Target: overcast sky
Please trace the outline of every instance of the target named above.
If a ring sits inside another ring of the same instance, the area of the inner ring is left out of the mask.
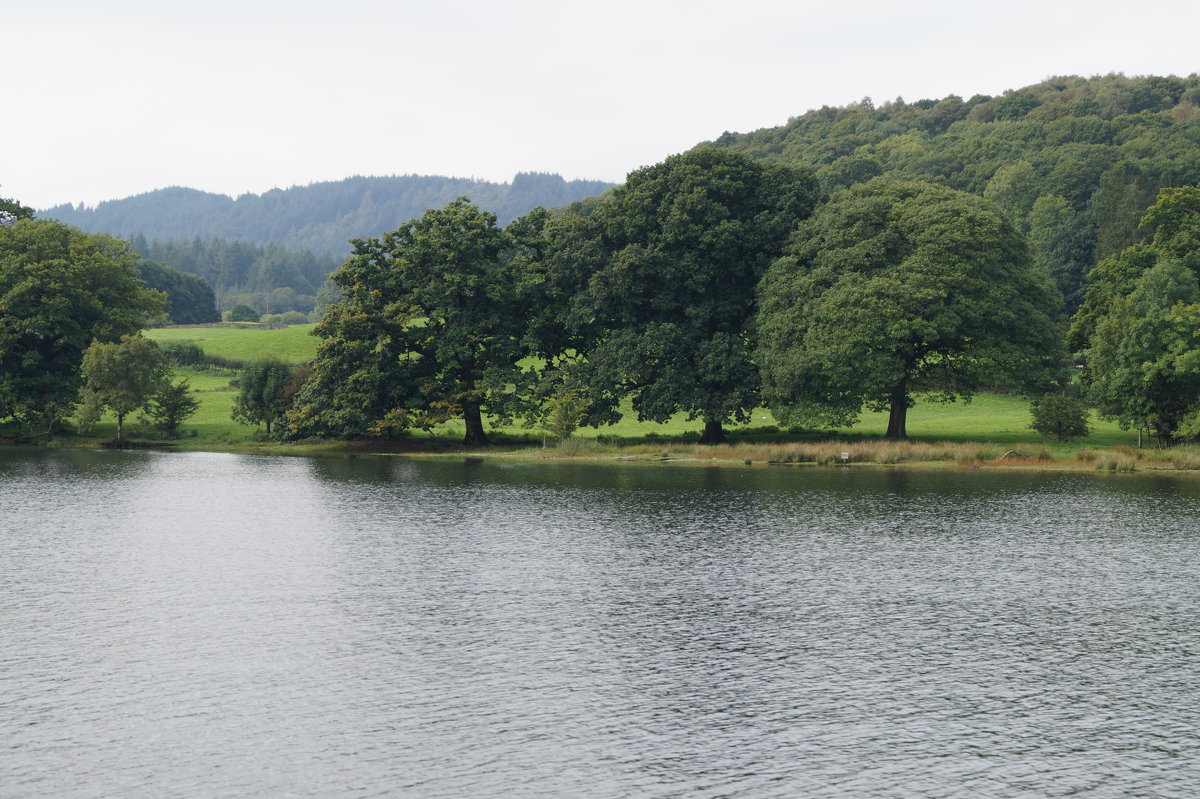
[[[614,0],[582,3],[565,0],[424,2],[269,0],[0,0],[0,46],[7,74],[0,102],[0,194],[39,208],[66,202],[94,203],[176,184],[234,195],[362,174],[441,174],[507,181],[518,171],[558,172],[565,177],[621,181],[627,172],[722,134],[781,124],[811,108],[857,101],[996,94],[1061,74],[1189,74],[1200,70],[1200,3],[1055,0],[862,2]]]

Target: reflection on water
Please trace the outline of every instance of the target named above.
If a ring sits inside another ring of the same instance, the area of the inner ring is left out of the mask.
[[[323,459],[0,449],[0,796],[761,796],[1191,796],[1200,780],[1198,509],[1200,482],[1169,477],[831,469],[513,464],[366,457]]]

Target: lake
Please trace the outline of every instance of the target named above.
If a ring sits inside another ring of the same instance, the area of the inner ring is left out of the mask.
[[[0,796],[7,797],[863,797],[1194,797],[1200,788],[1200,480],[1169,476],[914,470],[408,460],[388,457],[314,458],[0,448]]]

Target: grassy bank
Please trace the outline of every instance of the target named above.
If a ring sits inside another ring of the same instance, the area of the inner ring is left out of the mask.
[[[639,422],[630,411],[614,426],[582,429],[563,446],[554,446],[540,430],[517,426],[488,428],[497,445],[486,450],[489,457],[516,458],[568,457],[606,459],[709,462],[714,460],[758,464],[801,465],[842,464],[844,452],[849,464],[927,464],[978,467],[1065,468],[1129,471],[1152,468],[1200,469],[1200,448],[1179,448],[1163,453],[1135,448],[1137,434],[1120,430],[1114,423],[1093,419],[1094,433],[1085,440],[1068,444],[1046,443],[1029,426],[1029,404],[1019,397],[982,393],[969,403],[918,402],[908,416],[909,442],[892,442],[881,439],[887,425],[886,413],[868,413],[852,428],[798,433],[780,430],[768,410],[757,410],[749,424],[729,426],[730,444],[713,447],[695,445],[703,424],[680,413],[666,423]],[[229,385],[236,373],[227,370],[179,368],[175,376],[188,379],[200,402],[200,411],[183,425],[183,437],[170,443],[173,448],[188,450],[246,450],[295,453],[361,451],[367,450],[431,455],[462,454],[470,451],[457,442],[463,432],[461,424],[448,424],[428,434],[419,432],[388,442],[281,444],[266,442],[262,429],[238,424],[230,416],[236,391]],[[208,354],[245,361],[270,353],[297,364],[314,357],[317,340],[309,334],[311,324],[274,330],[247,328],[165,328],[147,332],[156,342],[187,341],[200,345]],[[106,418],[85,442],[97,443],[115,435],[115,424]],[[133,435],[153,438],[153,432],[133,421]]]

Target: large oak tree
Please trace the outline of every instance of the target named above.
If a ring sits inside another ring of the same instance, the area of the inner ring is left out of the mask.
[[[985,388],[1048,382],[1062,362],[1061,331],[1057,318],[1063,301],[1045,273],[1033,267],[1023,238],[993,204],[981,198],[936,185],[880,178],[842,192],[799,227],[785,255],[774,263],[761,284],[758,357],[767,397],[781,420],[789,424],[849,424],[864,407],[890,412],[888,437],[906,438],[906,412],[920,393],[949,401]]]
[[[528,352],[524,343],[529,307],[522,298],[521,277],[528,250],[537,248],[546,213],[539,210],[501,230],[494,216],[460,198],[440,209],[432,210],[381,237],[353,240],[353,253],[331,279],[346,292],[345,299],[334,306],[314,332],[322,338],[312,376],[297,396],[290,417],[291,433],[358,436],[414,427],[428,427],[454,417],[464,420],[466,443],[487,443],[482,414],[506,418],[528,395],[516,389],[524,374],[518,363]]]
[[[705,148],[635,171],[576,228],[555,242],[571,247],[562,268],[572,270],[579,286],[567,304],[565,319],[580,358],[575,374],[592,404],[589,416],[594,422],[615,419],[618,403],[628,396],[639,419],[664,422],[680,411],[705,422],[702,443],[724,440],[723,423],[746,420],[759,402],[759,377],[752,356],[752,321],[755,309],[755,287],[797,223],[810,214],[821,193],[811,171],[762,164],[742,154]],[[587,273],[578,274],[580,263],[587,265]]]

